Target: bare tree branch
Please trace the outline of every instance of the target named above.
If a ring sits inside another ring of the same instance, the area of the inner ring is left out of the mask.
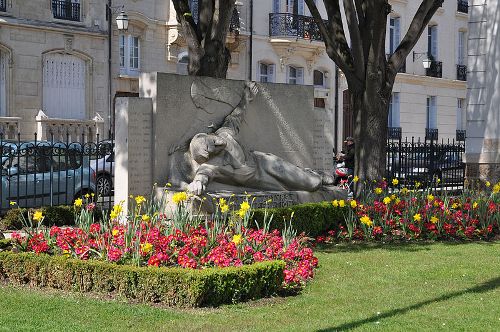
[[[361,34],[360,34],[358,17],[356,11],[353,0],[343,0],[344,8],[346,15],[347,25],[349,30],[351,41],[351,46],[355,67],[355,72],[357,77],[363,77],[365,69],[365,60],[363,54],[363,44],[361,41]]]
[[[405,36],[396,50],[389,60],[388,65],[388,70],[395,75],[395,74],[403,64],[406,58],[417,42],[424,31],[435,12],[441,7],[443,0],[423,0],[415,15]]]

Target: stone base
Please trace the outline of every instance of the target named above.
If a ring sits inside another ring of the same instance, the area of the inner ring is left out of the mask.
[[[189,206],[193,212],[209,214],[214,212],[219,198],[224,198],[228,202],[234,202],[234,205],[237,209],[243,201],[248,200],[251,204],[253,208],[263,208],[267,206],[269,208],[286,207],[303,203],[308,203],[330,201],[337,199],[347,199],[347,191],[334,186],[325,187],[315,192],[297,191],[258,191],[243,193],[235,193],[228,191],[209,192],[191,199]],[[176,208],[172,200],[172,196],[181,190],[171,188],[161,187],[156,189],[156,198],[158,201],[163,200],[164,212],[172,211]]]
[[[468,182],[470,183],[478,181],[483,183],[487,181],[493,184],[500,181],[500,163],[490,163],[486,164],[482,163],[466,163],[466,177]]]

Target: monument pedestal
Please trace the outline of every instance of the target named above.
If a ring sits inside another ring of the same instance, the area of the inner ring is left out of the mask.
[[[190,199],[189,208],[195,213],[200,213],[210,214],[215,212],[217,204],[220,198],[224,198],[229,204],[233,203],[230,209],[239,209],[240,204],[247,200],[251,204],[252,208],[272,208],[287,207],[298,204],[331,201],[337,199],[347,199],[347,191],[334,186],[326,186],[322,189],[314,192],[300,191],[255,191],[244,193],[235,193],[228,191],[207,192],[199,196]],[[173,211],[176,207],[172,199],[173,195],[181,190],[168,187],[158,187],[155,194],[158,201],[163,200],[163,210],[166,212]]]

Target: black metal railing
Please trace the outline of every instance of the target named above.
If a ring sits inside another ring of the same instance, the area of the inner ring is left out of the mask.
[[[69,0],[52,0],[52,9],[54,18],[73,21],[80,21],[80,3],[74,3]]]
[[[231,17],[229,31],[235,33],[239,33],[240,31],[241,26],[240,21],[240,16],[238,11],[235,7],[234,9]]]
[[[457,11],[463,13],[468,13],[468,6],[469,8],[468,1],[466,0],[457,0]]]
[[[441,78],[442,78],[442,63],[443,62],[439,61],[432,60],[431,63],[430,68],[427,68],[426,71],[426,76]]]
[[[22,207],[26,208],[46,206],[72,205],[75,199],[83,197],[86,202],[93,202],[102,209],[110,209],[113,203],[114,157],[113,146],[114,142],[110,140],[100,141],[98,136],[96,142],[89,142],[83,135],[81,141],[86,143],[70,142],[68,134],[66,142],[52,140],[38,140],[36,134],[33,140],[21,141],[20,136],[15,140],[5,140],[0,133],[0,145],[2,156],[2,184],[0,192],[0,211],[5,212],[5,210],[14,207]]]
[[[425,139],[428,140],[437,140],[438,138],[438,129],[436,128],[426,128],[425,131]]]
[[[388,139],[401,139],[402,134],[402,130],[401,127],[388,127]]]
[[[466,81],[467,79],[467,66],[465,65],[457,65],[457,80]]]
[[[0,0],[0,11],[1,11],[5,12],[6,10],[6,0]]]
[[[299,38],[317,41],[323,41],[319,28],[313,17],[298,15],[287,13],[269,13],[269,36],[279,36]]]
[[[418,181],[422,188],[426,186],[441,187],[463,187],[465,176],[465,166],[462,160],[465,152],[465,143],[447,140],[447,142],[425,141],[413,138],[410,140],[406,137],[405,140],[388,140],[387,145],[387,160],[386,169],[387,179],[399,179],[399,186],[414,186]]]
[[[466,138],[466,130],[456,130],[456,141],[463,142],[465,142]]]

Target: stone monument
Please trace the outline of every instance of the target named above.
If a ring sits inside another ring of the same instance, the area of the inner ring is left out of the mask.
[[[119,98],[117,102],[116,149],[116,178],[134,178],[116,192],[115,201],[125,200],[130,194],[142,194],[146,186],[158,183],[158,196],[165,191],[160,187],[168,182],[172,185],[171,190],[186,190],[196,195],[206,195],[214,197],[225,197],[231,195],[242,198],[248,193],[255,197],[254,206],[271,199],[275,206],[285,206],[302,202],[327,200],[346,196],[345,192],[331,186],[332,180],[331,174],[333,166],[330,153],[333,145],[328,134],[332,129],[328,114],[313,108],[313,87],[225,80],[156,73],[142,75],[140,82],[141,98]],[[146,157],[141,161],[146,171],[142,175],[136,162],[131,159],[131,151],[138,151]],[[150,145],[151,153],[146,152]]]

